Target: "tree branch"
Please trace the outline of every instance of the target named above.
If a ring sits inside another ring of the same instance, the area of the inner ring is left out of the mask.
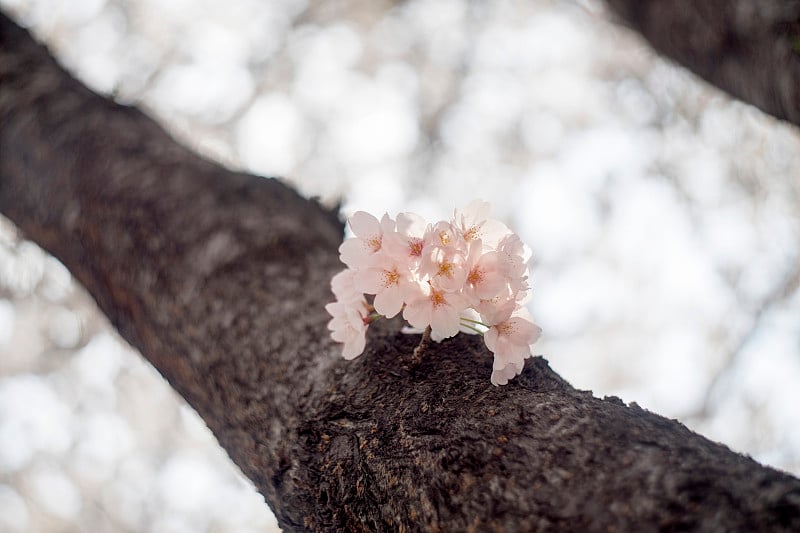
[[[396,320],[373,325],[365,355],[354,361],[342,361],[325,328],[330,276],[337,270],[342,225],[333,215],[276,181],[233,172],[204,160],[180,146],[144,114],[96,96],[72,79],[22,30],[0,14],[0,209],[28,236],[58,257],[90,292],[121,334],[147,358],[201,415],[237,465],[265,496],[283,528],[290,530],[520,530],[554,528],[575,530],[708,529],[775,529],[800,527],[800,480],[754,462],[687,430],[684,426],[613,398],[601,400],[569,386],[540,358],[531,359],[522,375],[503,388],[490,386],[491,358],[478,339],[463,335],[429,347],[420,365],[407,369],[397,362],[411,354],[418,337],[401,335]]]
[[[629,25],[643,35],[657,51],[682,64],[715,86],[777,118],[800,125],[800,2],[793,0],[710,0],[699,2],[688,0],[606,0],[607,4]]]

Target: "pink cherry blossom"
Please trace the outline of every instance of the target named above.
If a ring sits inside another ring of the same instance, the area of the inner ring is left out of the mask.
[[[511,233],[509,229],[500,221],[490,218],[491,205],[487,202],[479,200],[475,200],[462,210],[455,209],[453,218],[455,226],[459,229],[463,237],[466,242],[472,242],[476,240],[482,240],[485,246],[492,248],[496,247],[498,242],[506,235]]]
[[[480,301],[497,297],[506,292],[509,280],[506,275],[506,271],[498,253],[493,251],[483,253],[482,246],[482,241],[478,240],[471,243],[465,269],[467,273],[464,288],[464,292],[471,302],[476,304]]]
[[[329,322],[327,328],[332,331],[331,338],[335,341],[344,344],[342,354],[345,359],[352,359],[364,352],[366,340],[367,322],[366,302],[354,305],[350,305],[339,302],[331,302],[324,307],[333,318]]]
[[[492,326],[506,321],[511,318],[512,314],[517,310],[518,303],[515,298],[513,293],[507,289],[504,293],[493,298],[481,301],[475,308],[480,313],[483,323],[488,326]]]
[[[428,284],[423,284],[415,297],[408,301],[402,315],[413,327],[420,328],[431,327],[431,335],[436,338],[443,339],[456,335],[460,327],[460,312],[468,306],[465,298],[457,293],[449,293],[435,288]]]
[[[339,248],[340,258],[347,266],[356,269],[366,265],[368,258],[381,250],[384,234],[395,231],[395,222],[385,213],[380,222],[372,215],[362,211],[357,211],[348,221],[355,237],[345,240]]]
[[[497,251],[500,257],[504,270],[510,281],[510,285],[515,292],[528,290],[527,277],[529,251],[516,234],[509,234],[501,239],[498,245]]]
[[[331,281],[332,292],[336,296],[336,300],[341,303],[350,304],[363,300],[363,291],[359,291],[355,286],[355,281],[356,271],[350,269],[346,269],[334,275]]]
[[[412,273],[405,264],[387,255],[375,254],[372,259],[369,267],[360,270],[355,280],[356,287],[363,293],[376,295],[373,304],[376,311],[387,318],[393,317],[399,313],[405,301],[414,294],[417,289]]]
[[[487,346],[493,353],[506,356],[510,359],[523,359],[530,355],[530,345],[536,341],[541,333],[541,329],[531,322],[521,317],[514,316],[503,322],[492,326],[484,335],[484,339]]]
[[[441,247],[435,246],[429,248],[424,254],[418,270],[437,288],[450,292],[459,291],[464,285],[467,275],[465,254],[460,249],[453,247]]]
[[[413,213],[401,213],[397,215],[396,224],[396,231],[387,233],[384,236],[382,250],[395,259],[405,262],[411,269],[419,264],[424,246],[424,238],[427,227],[427,224],[422,217]]]
[[[530,346],[541,336],[541,329],[527,319],[517,316],[513,316],[508,319],[492,326],[484,334],[484,341],[487,348],[495,354],[494,370],[504,371],[497,375],[499,381],[504,376],[508,366],[512,365],[515,370],[521,371],[524,360],[531,355]]]
[[[424,235],[425,247],[423,254],[434,248],[445,249],[449,251],[457,250],[465,253],[467,249],[467,244],[458,228],[450,222],[444,221],[440,221],[433,225],[428,227]]]
[[[500,368],[494,368],[490,378],[491,383],[496,386],[506,385],[510,379],[512,379],[521,373],[524,367],[524,361],[520,362],[511,362],[506,364]],[[495,365],[498,365],[498,359],[495,357]]]
[[[325,307],[332,318],[328,324],[333,340],[342,344],[343,357],[351,359],[364,352],[368,324],[379,318],[396,316],[399,312],[413,328],[403,328],[404,332],[429,333],[432,341],[440,341],[461,332],[483,335],[486,346],[495,355],[491,382],[496,385],[504,384],[521,372],[526,358],[530,356],[530,345],[538,339],[541,331],[530,318],[523,305],[528,297],[528,260],[531,252],[505,225],[489,217],[490,205],[477,200],[461,210],[455,210],[453,219],[430,224],[414,213],[399,213],[396,223],[386,213],[380,221],[366,212],[356,212],[348,221],[354,236],[340,245],[340,258],[349,267],[333,276],[330,286],[337,300]],[[371,307],[365,299],[364,294],[374,295]],[[427,341],[425,336],[419,349],[421,354]]]

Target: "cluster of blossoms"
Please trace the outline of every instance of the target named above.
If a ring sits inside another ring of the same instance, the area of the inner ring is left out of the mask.
[[[366,212],[356,212],[348,221],[355,237],[345,240],[339,249],[341,261],[349,267],[333,277],[331,285],[337,301],[327,304],[326,309],[333,318],[328,325],[334,340],[343,344],[343,356],[349,360],[364,352],[368,324],[381,317],[391,318],[401,312],[404,319],[418,332],[429,329],[430,338],[437,342],[462,332],[482,335],[486,345],[495,355],[491,383],[502,386],[522,371],[525,359],[531,355],[530,347],[540,336],[541,330],[531,320],[523,305],[528,293],[527,247],[502,223],[488,217],[490,204],[476,200],[463,210],[456,209],[451,220],[430,224],[414,213],[400,213],[395,221],[385,214],[380,221]],[[375,295],[370,306],[364,295]]]

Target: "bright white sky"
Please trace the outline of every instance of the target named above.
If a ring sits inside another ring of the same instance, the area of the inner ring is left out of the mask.
[[[534,249],[534,297],[530,308],[546,334],[537,348],[567,380],[600,396],[613,394],[670,417],[763,462],[800,474],[800,294],[798,287],[800,216],[800,140],[794,130],[726,97],[656,57],[639,40],[607,24],[597,2],[526,0],[474,5],[456,0],[414,0],[390,9],[377,2],[353,2],[358,8],[302,1],[0,0],[0,5],[31,25],[68,67],[93,88],[144,107],[190,146],[227,164],[262,174],[285,176],[304,193],[377,214],[410,210],[439,219],[476,197],[492,202],[496,213]],[[254,531],[272,527],[258,495],[229,467],[205,428],[148,367],[111,335],[59,265],[28,245],[17,245],[5,226],[0,245],[0,445],[0,530],[46,532],[62,523],[156,531]],[[239,505],[237,514],[218,501]],[[41,492],[51,486],[60,498]]]

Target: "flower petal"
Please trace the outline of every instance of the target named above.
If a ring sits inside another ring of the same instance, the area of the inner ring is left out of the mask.
[[[502,368],[493,370],[491,377],[491,383],[496,386],[506,385],[509,380],[513,378],[520,373],[517,369],[513,364],[507,364]]]
[[[507,322],[513,331],[512,342],[519,345],[530,345],[537,341],[541,333],[541,328],[528,320],[517,316],[510,318]]]
[[[360,270],[354,281],[356,289],[367,294],[376,294],[383,290],[384,286],[383,282],[384,276],[384,272],[382,269],[372,268]]]
[[[365,348],[366,340],[365,332],[352,338],[344,344],[342,354],[345,359],[351,360],[362,354]]]
[[[442,338],[452,337],[458,333],[460,325],[459,313],[453,307],[446,305],[442,305],[433,310],[431,318],[431,325],[432,331]]]
[[[376,311],[387,318],[391,318],[399,313],[403,305],[403,298],[399,286],[395,285],[379,292],[375,297],[373,304]]]
[[[483,337],[486,345],[488,349],[494,353],[496,352],[497,341],[498,337],[498,330],[494,327],[492,327],[484,333]]]
[[[356,236],[362,238],[367,238],[376,235],[380,235],[381,231],[381,226],[377,218],[367,212],[361,211],[356,211],[348,220],[350,227]]]
[[[349,267],[355,269],[362,268],[366,263],[370,255],[370,251],[364,241],[358,238],[352,238],[346,240],[339,246],[340,260]]]
[[[414,327],[423,329],[428,327],[431,322],[432,307],[430,303],[427,299],[419,299],[407,304],[403,311],[403,318],[410,323]]]

